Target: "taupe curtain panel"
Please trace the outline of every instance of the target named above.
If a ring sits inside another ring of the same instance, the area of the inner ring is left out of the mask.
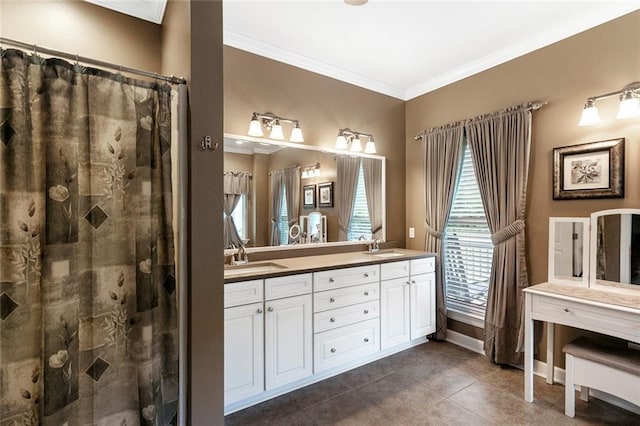
[[[271,231],[270,246],[276,246],[280,245],[280,234],[279,225],[283,199],[282,194],[282,188],[284,181],[284,171],[282,170],[270,172],[271,211]]]
[[[284,175],[283,182],[285,190],[287,204],[286,204],[288,219],[288,228],[298,223],[299,219],[299,209],[301,190],[300,186],[301,180],[300,167],[290,167],[284,171]]]
[[[147,83],[57,59],[46,59],[13,49],[1,51],[0,99],[0,394],[0,421],[3,425],[172,424],[177,421],[178,397],[178,318],[172,222],[170,86]]]
[[[522,364],[521,346],[523,341],[523,289],[528,286],[525,246],[525,218],[526,194],[530,152],[532,112],[527,104],[477,118],[465,124],[466,139],[470,146],[477,179],[494,247],[485,320],[485,354],[495,362],[501,364]]]
[[[360,157],[340,156],[337,159],[337,183],[339,187],[338,197],[339,215],[339,241],[348,241],[348,233],[354,208],[358,175],[360,164]]]
[[[371,239],[380,238],[382,233],[382,213],[383,209],[382,204],[382,161],[376,159],[366,158],[362,158],[361,161],[365,184],[365,189],[367,201],[367,208],[369,215],[371,226]]]
[[[234,220],[231,215],[239,203],[243,194],[248,194],[250,190],[251,177],[251,173],[244,171],[235,172],[229,171],[225,171],[223,175],[223,181],[224,201],[223,205],[224,213],[224,247],[227,248],[239,247],[243,244],[242,239],[239,234]]]
[[[461,162],[463,150],[463,125],[458,123],[427,131],[422,134],[423,148],[423,166],[425,186],[425,251],[437,253],[436,262],[436,339],[446,339],[447,323],[446,298],[443,265],[443,245],[442,238],[450,213],[461,166]]]

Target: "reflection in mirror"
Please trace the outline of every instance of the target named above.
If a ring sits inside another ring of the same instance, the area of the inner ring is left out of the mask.
[[[637,289],[640,284],[640,209],[618,209],[592,213],[592,235],[591,240],[593,245],[591,270],[593,275],[592,282],[596,285],[605,285]]]
[[[241,238],[248,241],[248,247],[288,246],[314,243],[343,244],[348,241],[378,238],[384,241],[385,235],[384,223],[385,219],[385,160],[383,156],[360,154],[354,182],[355,200],[349,226],[351,232],[346,236],[340,232],[340,214],[343,210],[340,200],[345,190],[345,182],[339,182],[338,158],[345,155],[352,157],[351,153],[346,154],[332,149],[325,150],[311,146],[225,134],[224,147],[224,165],[225,173],[245,172],[251,175],[251,187],[244,203],[238,202],[239,210],[230,213],[238,229],[242,228]],[[322,205],[317,189],[319,184],[333,183],[332,192],[333,206]],[[300,225],[300,235],[293,239],[290,233],[291,226]],[[313,188],[313,198],[308,195],[309,187]],[[312,166],[314,173],[303,173]],[[306,191],[303,198],[303,187]]]
[[[588,248],[589,240],[589,218],[551,217],[549,221],[549,252],[548,281],[554,283],[564,283],[588,285],[588,260],[589,252]]]

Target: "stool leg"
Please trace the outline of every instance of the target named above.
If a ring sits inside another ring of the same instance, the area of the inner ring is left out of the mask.
[[[574,358],[571,354],[566,354],[565,365],[565,415],[573,418],[575,415],[575,403],[574,362]]]
[[[589,387],[582,385],[581,384],[581,389],[580,398],[582,401],[587,402],[589,401]]]

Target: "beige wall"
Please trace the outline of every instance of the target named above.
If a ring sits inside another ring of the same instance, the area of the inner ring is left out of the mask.
[[[247,131],[252,112],[271,112],[277,115],[300,120],[305,138],[305,144],[322,147],[334,147],[338,130],[345,127],[374,134],[378,154],[387,157],[386,212],[387,240],[404,244],[405,199],[404,150],[405,131],[404,126],[405,114],[403,101],[383,95],[307,71],[229,47],[224,47],[224,84],[225,132],[244,135]]]
[[[640,207],[640,125],[637,120],[615,120],[618,101],[606,98],[598,103],[603,123],[592,127],[577,127],[582,108],[587,97],[622,89],[627,84],[640,80],[640,12],[636,12],[585,32],[410,101],[406,104],[406,179],[407,201],[422,194],[420,144],[410,139],[422,130],[497,110],[526,101],[546,101],[550,103],[534,114],[533,135],[527,205],[527,242],[530,284],[544,282],[547,276],[548,216],[587,216],[595,210],[626,207]],[[626,195],[624,199],[559,201],[552,201],[552,148],[608,139],[626,137]],[[422,248],[424,214],[421,206],[407,202],[407,225],[416,227],[418,238],[407,241],[410,248]],[[566,339],[565,332],[556,334],[561,343]]]

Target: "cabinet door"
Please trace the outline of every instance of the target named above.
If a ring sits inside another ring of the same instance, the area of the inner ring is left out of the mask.
[[[411,276],[411,339],[423,337],[434,332],[436,327],[435,320],[435,272],[424,274]]]
[[[304,378],[312,374],[312,295],[304,295],[265,302],[266,311],[265,328],[265,377],[267,390]]]
[[[405,277],[381,282],[381,347],[383,350],[410,340],[410,292],[409,277]]]
[[[235,402],[260,393],[264,390],[264,363],[263,340],[264,335],[263,326],[264,315],[262,302],[224,309],[224,395],[225,405]]]

